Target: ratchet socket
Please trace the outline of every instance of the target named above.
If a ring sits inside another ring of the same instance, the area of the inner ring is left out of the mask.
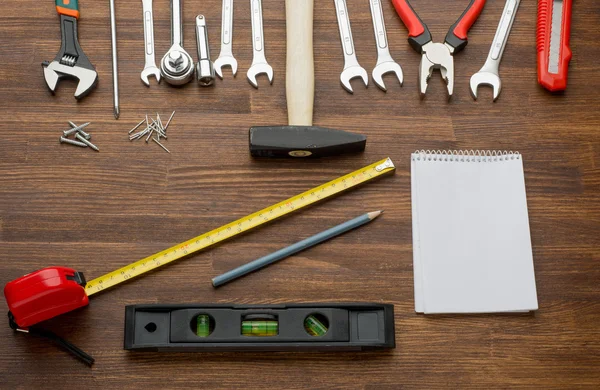
[[[208,31],[206,25],[205,17],[199,14],[196,18],[196,32],[197,46],[198,62],[196,68],[196,74],[197,80],[200,86],[209,86],[213,84],[215,77],[215,72],[213,64],[210,58],[208,39]]]

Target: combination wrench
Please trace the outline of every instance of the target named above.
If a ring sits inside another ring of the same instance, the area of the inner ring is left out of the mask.
[[[496,101],[501,91],[501,82],[498,71],[501,60],[519,4],[521,0],[507,0],[489,53],[486,61],[482,68],[470,78],[470,88],[473,99],[477,99],[477,90],[480,85],[486,85],[493,88],[493,101]]]
[[[345,0],[334,0],[342,47],[344,55],[344,67],[340,77],[340,80],[343,87],[347,92],[352,93],[353,91],[350,81],[359,76],[367,87],[368,85],[368,74],[365,69],[360,66],[357,60],[354,46],[346,2]]]
[[[262,0],[250,0],[251,8],[252,31],[253,45],[253,60],[251,66],[247,72],[247,77],[249,82],[253,87],[258,88],[256,77],[260,74],[266,74],[271,85],[273,81],[273,69],[267,62],[265,55],[262,10]]]
[[[393,60],[389,51],[387,36],[383,12],[381,5],[381,0],[370,0],[370,6],[378,55],[376,65],[372,72],[372,77],[374,82],[381,90],[385,91],[387,90],[383,80],[383,75],[392,72],[395,74],[401,86],[403,83],[403,74],[401,66]]]
[[[142,0],[143,10],[143,23],[144,31],[145,53],[145,65],[143,70],[141,73],[141,80],[146,86],[150,86],[149,80],[149,76],[154,76],[159,84],[161,80],[161,73],[155,62],[154,40],[153,25],[153,0]]]
[[[183,49],[183,32],[182,13],[181,0],[171,0],[171,47],[163,57],[160,66],[162,75],[169,84],[174,85],[182,85],[192,80],[194,72],[194,63],[192,57]]]
[[[221,39],[221,48],[219,56],[214,64],[215,71],[219,78],[223,79],[222,67],[226,66],[230,66],[234,77],[236,76],[238,66],[237,61],[234,57],[232,51],[233,27],[233,0],[223,0],[222,7],[222,16]]]

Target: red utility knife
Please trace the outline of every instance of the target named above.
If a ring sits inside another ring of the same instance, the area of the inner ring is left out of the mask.
[[[572,53],[569,45],[571,25],[571,14],[572,0],[538,0],[537,41],[538,83],[550,91],[562,91],[566,89],[567,83],[568,68]]]

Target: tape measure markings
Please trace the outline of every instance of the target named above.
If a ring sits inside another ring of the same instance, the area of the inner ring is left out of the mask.
[[[258,211],[184,242],[116,270],[92,280],[87,283],[85,289],[88,296],[109,288],[147,272],[218,243],[319,201],[327,198],[395,170],[392,160],[387,158],[302,193]]]

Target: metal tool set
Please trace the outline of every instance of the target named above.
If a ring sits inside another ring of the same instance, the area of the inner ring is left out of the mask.
[[[231,305],[142,305],[126,307],[124,348],[131,350],[177,351],[238,350],[350,350],[391,348],[395,347],[393,305],[356,303],[352,304],[323,304],[239,306]],[[90,296],[249,231],[294,212],[395,171],[394,163],[386,158],[297,195],[88,281],[82,273],[66,267],[48,267],[9,282],[4,289],[12,329],[51,339],[88,364],[93,364],[93,358],[60,337],[41,328],[40,322],[87,305]],[[286,0],[286,96],[288,124],[278,126],[252,126],[249,130],[249,152],[254,157],[328,157],[346,153],[361,153],[366,147],[366,135],[313,126],[314,91],[313,0]],[[143,84],[149,87],[151,77],[174,86],[182,86],[195,78],[200,87],[215,85],[215,75],[222,79],[227,66],[236,77],[238,64],[233,54],[234,0],[222,0],[221,48],[216,62],[211,60],[206,16],[199,14],[195,19],[197,62],[183,47],[183,0],[171,0],[171,46],[157,65],[156,60],[152,0],[141,0],[144,37],[144,66],[140,76]],[[433,72],[438,69],[447,86],[448,98],[454,94],[454,55],[467,47],[467,33],[484,8],[485,0],[469,0],[467,8],[449,30],[443,42],[434,41],[428,28],[407,0],[390,0],[408,30],[408,43],[421,57],[418,73],[418,87],[421,97],[425,96]],[[569,45],[571,0],[539,0],[538,39],[539,84],[552,91],[565,90],[570,52]],[[42,62],[45,81],[53,94],[61,77],[78,79],[75,98],[82,99],[97,85],[98,74],[79,45],[77,33],[79,14],[78,0],[55,0],[60,20],[62,43],[54,62]],[[479,85],[493,87],[493,101],[497,99],[501,90],[499,66],[521,0],[507,0],[486,61],[480,71],[471,76],[470,90],[476,100]],[[212,279],[213,287],[218,286],[367,223],[382,214],[374,210]],[[391,56],[381,0],[361,0],[370,7],[377,57],[371,76],[378,88],[385,92],[384,75],[393,74],[402,87],[404,79],[403,69]],[[340,82],[346,92],[353,93],[351,81],[359,77],[367,88],[369,74],[358,62],[346,0],[333,0],[344,59]],[[267,61],[261,0],[249,0],[253,56],[246,78],[255,89],[259,87],[258,75],[264,75],[273,84],[274,71]],[[175,110],[164,124],[159,114],[154,118],[147,115],[128,131],[129,140],[155,143],[167,152],[168,129],[175,114]],[[115,0],[109,0],[112,59],[114,116],[120,115]],[[79,125],[69,121],[70,129],[64,130],[59,142],[99,151],[87,129],[89,122]]]

